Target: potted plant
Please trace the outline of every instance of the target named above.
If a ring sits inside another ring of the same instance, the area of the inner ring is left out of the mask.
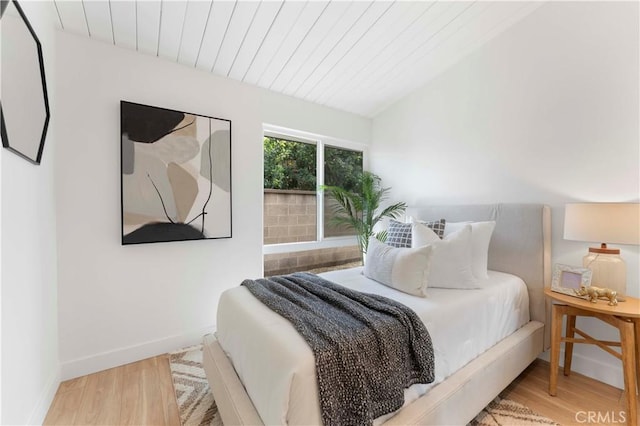
[[[379,211],[381,203],[387,199],[390,188],[382,188],[380,177],[365,170],[358,178],[358,183],[356,187],[359,191],[350,191],[337,186],[326,186],[322,187],[334,202],[330,206],[333,216],[330,220],[330,224],[355,230],[360,249],[364,256],[367,251],[369,239],[372,235],[382,242],[386,240],[387,234],[386,230],[375,232],[373,228],[384,218],[396,218],[404,212],[407,206],[403,201],[388,206]]]

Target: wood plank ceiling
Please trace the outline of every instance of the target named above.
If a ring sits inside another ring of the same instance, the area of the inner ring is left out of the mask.
[[[313,102],[365,116],[372,117],[443,71],[484,43],[539,7],[539,2],[427,1],[308,1],[296,0],[245,1],[196,0],[78,1],[54,0],[59,25],[63,30],[166,59],[185,65]]]

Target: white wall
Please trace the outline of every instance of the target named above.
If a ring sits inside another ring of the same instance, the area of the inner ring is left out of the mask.
[[[51,121],[44,149],[41,165],[35,166],[5,149],[0,150],[2,207],[1,212],[2,239],[1,276],[2,288],[1,325],[2,363],[1,386],[2,424],[37,424],[43,421],[59,382],[57,303],[56,235],[54,185],[55,117],[55,113]],[[45,63],[45,71],[49,86],[49,99],[52,103],[56,97],[53,82],[55,78],[54,59],[54,24],[53,8],[43,2],[20,2],[23,10],[41,41]]]
[[[370,120],[303,102],[152,57],[61,33],[57,37],[57,98],[56,109],[58,123],[56,159],[57,167],[56,183],[59,263],[59,305],[60,355],[64,379],[175,349],[198,341],[215,325],[217,300],[223,290],[240,284],[243,278],[262,276],[262,126],[264,122],[369,144],[371,128]],[[120,246],[120,144],[119,103],[121,99],[232,120],[233,239]]]
[[[639,42],[638,3],[568,2],[546,4],[443,74],[376,117],[373,124],[372,169],[382,177],[385,184],[393,187],[393,197],[413,205],[512,202],[546,203],[552,207],[552,262],[580,265],[589,244],[562,240],[564,204],[575,201],[638,201],[640,195],[639,98]],[[576,345],[573,365],[576,370],[622,388],[622,375],[619,361],[596,347]],[[619,246],[628,264],[628,293],[640,297],[638,246]],[[582,317],[577,322],[595,335],[613,340],[618,337],[611,327]]]

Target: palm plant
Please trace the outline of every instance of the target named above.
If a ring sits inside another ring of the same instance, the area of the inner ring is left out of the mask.
[[[335,186],[326,186],[322,187],[334,201],[331,206],[333,216],[328,223],[345,228],[351,228],[355,230],[361,252],[365,254],[368,248],[369,237],[375,236],[378,240],[385,242],[387,235],[387,231],[374,232],[374,227],[384,218],[396,218],[405,211],[407,205],[403,202],[399,202],[386,207],[376,214],[382,202],[387,199],[390,188],[382,188],[380,177],[365,170],[359,177],[356,191],[351,191]]]

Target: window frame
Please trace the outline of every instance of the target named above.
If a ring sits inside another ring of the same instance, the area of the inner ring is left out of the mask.
[[[324,184],[324,148],[327,146],[354,151],[362,152],[363,171],[368,169],[368,146],[365,144],[283,127],[263,123],[263,136],[279,138],[292,141],[316,145],[316,241],[297,242],[274,244],[263,244],[263,254],[271,254],[295,252],[325,248],[344,247],[358,244],[356,236],[346,236],[324,237],[324,193],[319,187]],[[262,164],[264,177],[264,146],[262,152]],[[264,189],[262,207],[264,210]],[[264,219],[262,225],[264,231]]]

